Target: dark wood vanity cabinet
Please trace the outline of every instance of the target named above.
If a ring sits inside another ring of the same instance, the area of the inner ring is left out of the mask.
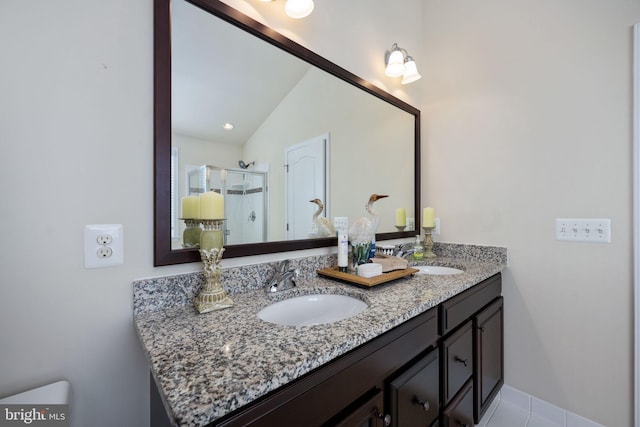
[[[504,377],[503,342],[503,299],[501,295],[501,275],[498,274],[461,293],[442,303],[439,307],[439,330],[441,334],[440,349],[442,361],[442,385],[443,407],[442,425],[446,427],[450,425],[455,426],[473,425],[478,422],[502,386]]]
[[[336,359],[213,422],[209,426],[234,427],[238,426],[269,427],[329,426],[358,427],[471,426],[478,421],[503,384],[503,324],[501,288],[501,275],[497,274]],[[152,426],[161,425],[160,418],[167,419],[165,411],[160,417],[154,413],[154,399],[159,399],[152,378]]]
[[[437,329],[438,322],[437,309],[431,309],[338,358],[213,423],[210,425],[227,427],[238,426],[276,426],[280,427],[319,426],[392,426],[393,419],[388,410],[385,397],[389,380],[437,347],[438,336]],[[433,380],[438,381],[437,374]]]

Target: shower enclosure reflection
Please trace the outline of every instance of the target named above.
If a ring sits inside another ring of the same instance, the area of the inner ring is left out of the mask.
[[[268,207],[267,172],[242,169],[230,169],[207,165],[203,165],[188,173],[188,195],[197,195],[206,191],[215,191],[224,195],[224,209],[226,221],[224,225],[225,245],[241,244],[267,241]],[[176,246],[180,247],[181,241]]]

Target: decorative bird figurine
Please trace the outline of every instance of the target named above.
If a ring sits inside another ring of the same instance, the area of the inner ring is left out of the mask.
[[[364,243],[371,242],[378,228],[380,220],[379,215],[373,208],[373,203],[380,199],[388,197],[388,195],[384,195],[372,194],[366,206],[366,210],[370,214],[372,218],[362,217],[355,220],[349,230],[349,237],[352,242],[359,243]]]
[[[323,202],[317,198],[309,201],[315,204],[319,207],[313,215],[313,222],[317,228],[317,237],[333,237],[337,234],[333,225],[327,218],[318,216],[323,212],[324,208]]]

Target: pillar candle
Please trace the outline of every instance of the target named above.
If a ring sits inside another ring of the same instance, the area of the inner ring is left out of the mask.
[[[200,204],[198,196],[186,196],[181,199],[182,203],[182,213],[181,218],[190,219],[195,219],[199,218]]]
[[[406,226],[406,212],[405,208],[396,208],[395,213],[395,225],[401,227]]]
[[[430,207],[426,207],[424,208],[423,209],[423,216],[422,227],[434,227],[434,209]]]
[[[200,204],[200,212],[199,219],[224,219],[224,197],[220,194],[214,191],[211,191],[200,194],[199,200]]]

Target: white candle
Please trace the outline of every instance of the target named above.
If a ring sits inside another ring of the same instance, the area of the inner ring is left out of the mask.
[[[181,217],[187,219],[195,219],[199,218],[200,205],[198,196],[187,196],[182,198],[182,213]]]
[[[406,209],[404,208],[396,208],[395,213],[395,225],[398,226],[402,227],[406,226]]]
[[[200,212],[199,219],[224,219],[224,197],[220,194],[214,191],[211,191],[200,194],[199,198],[200,206]]]
[[[423,216],[422,227],[434,227],[434,209],[430,207],[426,207],[424,208],[423,209]]]

